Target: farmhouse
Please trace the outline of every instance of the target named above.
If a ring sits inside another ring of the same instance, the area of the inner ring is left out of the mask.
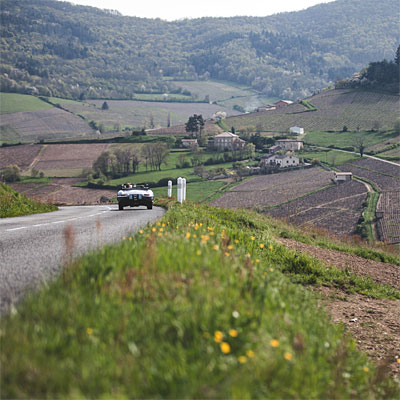
[[[264,106],[258,107],[256,110],[256,112],[258,112],[271,111],[276,109],[276,106],[274,105],[266,105]]]
[[[284,155],[275,155],[277,154],[265,156],[261,160],[261,166],[276,166],[280,168],[283,168],[297,166],[299,165],[299,158],[295,156],[290,153],[288,153]]]
[[[296,126],[292,126],[294,127],[290,127],[290,133],[295,135],[299,135],[304,134],[304,128]]]
[[[271,146],[268,150],[270,155],[271,154],[275,154],[277,151],[281,150],[281,147],[277,145],[275,145]]]
[[[228,132],[224,132],[215,136],[214,137],[214,149],[221,151],[230,150],[236,150],[245,147],[246,143],[246,142],[238,137],[238,135]]]
[[[282,150],[283,149],[289,151],[299,151],[303,146],[303,141],[288,139],[280,139],[275,142],[277,146],[280,146]]]
[[[279,101],[274,104],[276,108],[280,108],[285,107],[293,103],[293,101],[287,100],[281,100]]]
[[[198,143],[197,139],[182,139],[182,146],[186,148],[192,148],[197,146],[198,144]]]
[[[334,181],[337,183],[345,182],[346,181],[352,180],[352,173],[350,172],[335,172],[334,175]]]

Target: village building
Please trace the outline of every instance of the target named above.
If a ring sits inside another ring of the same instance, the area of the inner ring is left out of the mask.
[[[279,155],[275,154],[266,156],[261,159],[261,166],[273,166],[281,168],[284,168],[298,166],[300,162],[299,158],[295,156],[291,153],[288,153],[284,155]]]
[[[300,135],[304,134],[304,128],[296,126],[292,126],[294,127],[290,127],[290,133],[296,135]]]
[[[277,107],[274,105],[264,105],[266,106],[261,106],[256,109],[256,112],[260,112],[269,111],[275,110]]]
[[[271,154],[275,154],[277,151],[281,150],[281,147],[277,145],[275,145],[271,146],[268,150],[270,155]]]
[[[281,100],[277,102],[273,105],[277,108],[280,108],[285,107],[291,104],[293,104],[293,101],[287,100]]]
[[[182,139],[182,146],[186,148],[193,148],[199,145],[197,139]]]
[[[238,135],[228,132],[224,132],[214,136],[214,149],[219,151],[232,150],[236,150],[244,148],[246,146],[246,142],[244,140],[240,139]]]
[[[337,184],[338,183],[344,182],[352,180],[352,173],[350,172],[334,172],[334,180]]]
[[[281,149],[289,151],[298,151],[302,149],[303,147],[303,141],[288,139],[278,139],[280,140],[276,140],[275,144],[281,147]]]

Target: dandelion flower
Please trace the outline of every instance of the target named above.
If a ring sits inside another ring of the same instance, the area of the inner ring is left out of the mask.
[[[165,229],[161,228],[160,227],[159,232],[163,232],[164,230]]]
[[[250,255],[252,254],[248,253],[247,252],[246,257],[250,258],[252,256]]]
[[[273,268],[269,268],[269,271],[272,272],[275,270]]]
[[[229,245],[228,248],[230,250],[231,250],[235,247],[233,245]]]
[[[258,263],[261,261],[258,259],[256,259],[255,262]]]
[[[164,223],[162,223],[162,227],[165,227],[167,225]]]
[[[287,352],[285,352],[284,357],[287,361],[288,361],[292,360],[292,356],[293,357],[291,353]]]
[[[247,349],[246,354],[248,358],[253,358],[255,355],[254,351],[250,350],[248,350]]]
[[[369,372],[369,368],[368,367],[364,367],[363,370],[365,372]]]
[[[245,356],[242,356],[238,357],[238,362],[241,364],[243,364],[247,362],[247,358]]]
[[[271,245],[269,245],[269,249],[272,250],[273,250],[273,246]]]
[[[160,226],[160,222],[157,222],[156,225],[159,226]]]
[[[142,230],[140,230],[139,233],[142,234],[145,232]]]
[[[123,235],[122,240],[125,241],[126,239],[125,235],[124,237]]]
[[[254,241],[255,239],[255,237],[253,236],[251,236],[251,240]]]
[[[232,337],[237,337],[238,335],[238,331],[235,329],[230,329],[229,331],[229,335]]]
[[[201,251],[199,250],[197,250],[196,253],[199,257],[201,255]]]
[[[275,339],[273,339],[270,341],[270,345],[275,348],[277,348],[279,345],[279,341]]]
[[[156,232],[157,229],[154,227],[152,228],[152,232]]]
[[[262,250],[265,246],[262,242],[259,246]]]
[[[224,336],[222,332],[220,331],[215,331],[214,336],[214,341],[218,343],[221,343],[223,339]]]
[[[231,254],[228,252],[223,253],[226,255],[224,256],[229,256]]]
[[[239,240],[237,239],[235,239],[235,243],[238,244],[239,242]]]
[[[219,248],[219,247],[216,243],[213,247],[213,249],[217,251]]]
[[[130,238],[127,240],[132,241],[132,237],[128,237]]]
[[[397,363],[399,363],[400,365],[400,357],[396,359]]]
[[[190,231],[189,233],[188,231],[185,236],[187,240],[188,239],[189,239],[191,235]]]
[[[92,335],[93,333],[93,329],[91,328],[87,328],[87,330],[86,330],[88,335]]]
[[[225,342],[222,342],[220,345],[220,347],[221,351],[225,354],[228,354],[229,353],[231,349],[229,344]]]
[[[193,238],[197,238],[197,234],[193,234]]]

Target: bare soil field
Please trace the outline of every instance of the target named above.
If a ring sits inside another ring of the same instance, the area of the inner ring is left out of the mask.
[[[299,170],[259,176],[248,180],[226,192],[219,198],[211,203],[215,206],[230,208],[251,207],[266,208],[275,205],[283,203],[324,187],[332,183],[331,180],[333,174],[320,168],[310,168],[312,169]]]
[[[227,119],[227,124],[236,128],[248,125],[261,126],[266,131],[288,132],[289,128],[295,125],[304,127],[307,131],[341,131],[345,124],[351,132],[358,129],[365,130],[373,129],[377,121],[390,129],[393,127],[400,108],[400,96],[356,90],[335,89],[324,91],[307,99],[318,110],[309,112],[303,105],[295,104],[283,108],[271,111],[249,114],[237,117],[231,117]]]
[[[36,169],[44,172],[46,176],[55,176],[57,171],[70,170],[75,172],[76,174],[84,168],[92,167],[93,162],[97,159],[100,154],[108,148],[109,144],[98,143],[100,144],[63,144],[45,145],[45,147],[37,161],[32,167]]]
[[[353,180],[348,182],[333,186],[321,191],[311,194],[274,208],[269,211],[272,216],[284,219],[288,221],[299,225],[310,224],[323,228],[339,236],[354,235],[357,226],[358,220],[363,210],[363,204],[366,199],[368,190],[364,184]]]
[[[79,182],[80,178],[54,178],[49,185],[37,184],[13,184],[11,185],[13,189],[30,197],[30,198],[44,202],[49,202],[58,205],[78,205],[99,204],[116,197],[116,191],[72,187],[73,184]]]
[[[381,194],[377,205],[376,214],[378,219],[377,228],[380,240],[386,243],[393,244],[400,243],[400,191],[388,191]]]
[[[0,147],[0,169],[7,167],[9,165],[17,165],[22,171],[28,168],[38,155],[43,145],[17,145],[19,146]]]
[[[1,116],[0,126],[9,126],[18,133],[18,139],[23,140],[35,140],[47,138],[64,138],[69,137],[84,136],[92,133],[92,130],[84,120],[70,113],[58,108],[52,108],[45,110],[5,114]],[[1,137],[2,140],[15,140],[15,137]]]
[[[396,378],[400,378],[400,365],[396,360],[400,353],[400,302],[396,300],[377,300],[358,294],[350,294],[339,288],[319,287],[312,289],[322,294],[322,304],[331,315],[334,322],[343,324],[348,332],[355,338],[358,347],[380,366],[382,373],[389,373]],[[311,245],[298,242],[294,240],[279,238],[278,242],[295,251],[306,253],[318,259],[328,266],[335,266],[340,269],[346,269],[359,276],[369,277],[377,283],[389,285],[400,290],[400,267],[396,265],[378,262],[366,259],[334,250],[324,249]]]

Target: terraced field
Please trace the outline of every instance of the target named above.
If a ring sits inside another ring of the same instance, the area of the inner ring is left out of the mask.
[[[311,168],[313,169],[300,170],[260,176],[250,179],[226,192],[219,198],[211,203],[212,205],[221,207],[232,208],[251,207],[264,208],[283,203],[324,187],[331,184],[332,173],[319,168]]]
[[[376,211],[376,213],[378,220],[377,226],[379,235],[382,241],[386,243],[395,244],[400,243],[400,190],[396,191],[389,191],[382,193],[379,199]]]
[[[367,196],[367,189],[365,185],[355,180],[332,186],[326,189],[303,197],[271,209],[269,212],[273,217],[282,218],[299,225],[310,224],[323,228],[339,236],[350,235],[354,234],[356,230],[358,220],[363,210],[363,204]]]
[[[265,112],[255,113],[228,118],[227,124],[237,129],[242,126],[252,125],[256,126],[260,125],[264,131],[288,132],[290,127],[296,125],[304,127],[306,131],[341,131],[345,124],[350,131],[374,129],[376,122],[391,129],[393,127],[400,109],[400,96],[355,90],[336,89],[324,91],[308,99],[311,104],[316,107],[317,111],[309,111],[303,106],[299,104],[294,104],[284,108]]]
[[[0,147],[0,169],[4,168],[10,165],[17,165],[22,170],[27,169],[30,165],[39,154],[39,153],[43,145],[18,145],[20,146]]]

